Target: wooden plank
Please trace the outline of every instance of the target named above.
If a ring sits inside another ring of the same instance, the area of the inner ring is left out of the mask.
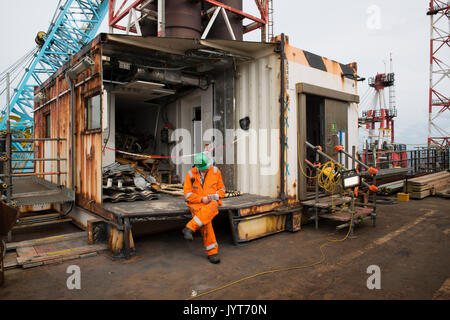
[[[428,185],[418,186],[412,186],[408,185],[408,189],[407,190],[412,192],[419,191],[419,192],[422,191],[433,189],[439,190],[444,189],[447,187],[448,183],[445,181],[439,181],[439,182],[427,184]]]
[[[24,241],[20,242],[8,243],[6,245],[6,249],[9,250],[14,250],[21,247],[27,247],[36,245],[52,243],[56,242],[69,240],[81,238],[87,236],[87,232],[77,232],[75,233],[67,234],[63,235],[55,236],[44,238]]]
[[[170,195],[177,196],[184,196],[184,194],[183,185],[179,184],[161,184],[159,189],[158,192]]]
[[[184,192],[182,191],[175,191],[163,190],[159,190],[158,192],[170,195],[177,196],[183,196],[184,194]]]
[[[69,257],[67,256],[81,255],[93,252],[97,252],[102,251],[107,249],[107,244],[98,244],[96,245],[92,245],[69,249],[46,253],[40,256],[30,257],[17,257],[18,264],[22,265],[29,264],[33,264],[41,262],[45,262],[51,260],[59,259]]]
[[[408,182],[408,183],[422,185],[438,180],[442,180],[449,179],[450,177],[450,173],[448,172],[440,172],[442,173],[438,173],[424,176],[416,178],[409,179]]]
[[[419,184],[411,183],[408,181],[408,186],[415,187],[425,187],[430,185],[439,184],[445,184],[450,182],[450,178],[445,178],[447,179],[438,179],[430,181],[426,182],[428,183]]]
[[[162,189],[175,188],[183,189],[183,185],[181,184],[161,184],[161,187]]]
[[[4,259],[4,269],[7,270],[13,269],[19,266],[19,265],[17,261],[17,254],[14,250],[14,252],[7,253]]]
[[[449,184],[448,181],[444,181],[440,180],[439,181],[433,182],[426,185],[416,186],[411,186],[408,182],[407,191],[407,192],[411,194],[411,198],[414,199],[422,199],[426,197],[431,195],[435,195],[438,191],[445,189],[446,189]]]
[[[431,190],[424,190],[426,191],[418,192],[414,192],[410,193],[410,198],[413,199],[423,199],[431,195]]]
[[[25,258],[33,257],[38,255],[34,247],[21,247],[16,249],[18,258],[20,257]]]

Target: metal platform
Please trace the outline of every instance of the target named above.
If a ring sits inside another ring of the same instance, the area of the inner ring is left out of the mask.
[[[351,220],[352,218],[352,214],[349,212],[340,212],[332,214],[334,213],[319,214],[319,217],[337,221],[342,222],[347,222]],[[356,213],[353,216],[354,221],[355,220],[361,217],[363,217],[371,214],[374,210],[371,208],[358,208]]]
[[[163,222],[172,221],[187,222],[193,218],[183,196],[178,196],[163,194],[158,194],[159,199],[155,200],[117,203],[106,203],[100,204],[84,202],[80,199],[80,205],[91,212],[104,219],[105,222],[111,225],[112,232],[110,236],[110,240],[113,244],[111,250],[115,256],[130,258],[135,252],[133,236],[131,232],[132,224],[152,222]],[[292,213],[286,212],[271,212],[284,204],[280,199],[255,195],[245,194],[240,196],[229,198],[223,200],[223,205],[219,207],[219,211],[228,215],[232,231],[233,240],[236,244],[239,239],[236,230],[236,224],[242,223],[236,219],[244,218],[251,218],[258,223],[256,219],[260,218],[259,222],[267,224],[270,230],[263,229],[261,232],[255,232],[253,239],[285,230],[276,223],[271,223],[274,219],[279,221],[283,227],[285,219],[281,220],[277,217],[282,217]],[[120,242],[116,239],[124,239],[119,245],[115,245]],[[266,216],[270,213],[270,217]]]
[[[333,207],[334,206],[343,205],[341,204],[349,203],[352,199],[349,197],[343,197],[340,195],[332,195],[334,196],[330,196],[319,198],[317,204],[315,200],[316,199],[301,202],[302,205],[306,207],[316,207],[320,209],[329,209]]]
[[[34,205],[39,205],[51,203],[56,203],[75,202],[75,192],[71,190],[37,177],[25,177],[23,178],[13,178],[12,199],[16,205],[16,207]]]
[[[113,203],[103,203],[102,207],[116,216],[120,218],[143,218],[145,217],[164,220],[170,217],[178,216],[190,218],[191,216],[190,211],[186,204],[184,197],[173,196],[164,194],[159,194],[159,200]],[[226,199],[223,200],[223,205],[218,209],[221,211],[248,209],[257,206],[269,205],[280,201],[274,198],[245,194],[240,196]]]

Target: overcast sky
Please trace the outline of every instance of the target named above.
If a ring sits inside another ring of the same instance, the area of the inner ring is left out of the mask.
[[[389,58],[389,52],[393,53],[397,85],[396,89],[398,114],[396,125],[396,142],[412,144],[426,143],[428,115],[427,111],[429,79],[429,47],[430,21],[426,13],[429,0],[371,0],[324,0],[320,1],[284,0],[273,0],[275,12],[275,34],[284,33],[289,36],[292,45],[343,63],[357,62],[360,76],[367,78],[385,70],[385,63]],[[55,10],[58,0],[22,0],[20,1],[0,1],[0,27],[2,31],[2,43],[0,53],[0,70],[2,71],[33,47],[37,31],[46,31]],[[245,10],[257,14],[253,0],[244,0]],[[359,94],[363,95],[367,88],[367,81],[360,86]],[[250,40],[257,40],[259,36],[257,32],[246,38]],[[449,129],[450,117],[444,120],[443,126]],[[101,27],[101,31],[107,32],[106,20]]]

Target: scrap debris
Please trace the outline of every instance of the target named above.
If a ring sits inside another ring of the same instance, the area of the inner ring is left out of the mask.
[[[172,183],[173,177],[172,178],[173,169],[172,165],[166,160],[161,160],[135,157],[133,158],[117,158],[115,163],[103,168],[103,200],[115,203],[120,202],[131,202],[141,200],[145,201],[159,199],[158,194],[166,194],[176,196],[185,197],[182,183]],[[238,191],[228,190],[226,194],[225,198],[231,198],[240,196],[244,193]]]
[[[110,201],[115,203],[125,201],[131,202],[141,200],[153,200],[158,199],[157,193],[152,190],[152,186],[157,182],[155,178],[143,170],[136,170],[132,164],[121,164],[118,162],[108,166],[103,169],[103,201]]]

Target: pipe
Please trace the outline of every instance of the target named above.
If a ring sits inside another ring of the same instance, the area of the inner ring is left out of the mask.
[[[285,99],[286,95],[285,90],[285,78],[286,74],[285,65],[285,36],[283,33],[281,36],[280,50],[281,80],[280,105],[280,143],[281,147],[280,158],[280,167],[282,171],[280,175],[280,196],[281,200],[286,200],[285,183],[285,121]]]
[[[165,71],[155,70],[151,72],[150,71],[149,75],[151,79],[162,82],[166,82],[172,84],[179,84],[192,86],[201,87],[200,88],[208,86],[208,81],[204,78],[181,74],[181,72],[169,71]]]
[[[75,154],[74,133],[74,121],[75,117],[74,98],[74,84],[69,75],[69,70],[67,70],[65,76],[66,80],[68,83],[70,88],[71,110],[71,119],[70,123],[71,139],[71,190],[75,192],[75,183],[74,185],[75,172],[74,168],[75,164]]]
[[[10,106],[11,108],[10,101],[10,75],[11,74],[7,73],[6,78],[6,82],[7,116],[7,123],[6,121],[7,126],[6,147],[6,157],[10,160],[12,160],[12,136],[10,124]],[[12,185],[13,181],[11,173],[12,171],[12,161],[6,161],[6,167],[5,174],[9,175],[7,181],[8,187],[6,192],[7,200],[8,204],[10,204],[12,199]],[[8,241],[11,236],[12,234],[8,233]]]

